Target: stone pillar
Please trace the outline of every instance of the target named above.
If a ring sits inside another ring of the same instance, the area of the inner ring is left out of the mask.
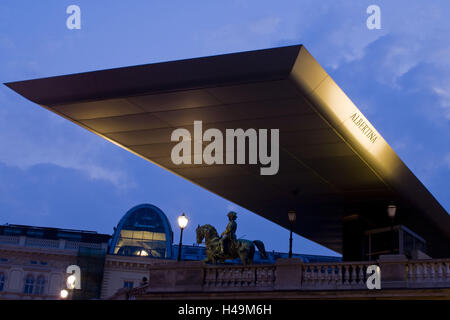
[[[166,262],[153,265],[150,266],[149,275],[149,282],[148,291],[155,292],[197,292],[202,290],[204,278],[204,261],[182,261],[178,262],[174,261],[166,261]]]
[[[303,261],[298,258],[294,258],[290,259],[278,259],[275,264],[276,268],[275,273],[275,290],[297,290],[301,289],[302,279],[302,271]]]
[[[378,262],[381,272],[381,289],[392,288],[406,288],[407,284],[407,279],[406,264],[408,260],[405,255],[395,254],[397,255],[380,255]]]

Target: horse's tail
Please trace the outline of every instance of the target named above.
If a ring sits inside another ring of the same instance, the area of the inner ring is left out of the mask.
[[[258,240],[254,240],[253,242],[256,246],[257,247],[259,252],[260,252],[262,258],[264,259],[268,259],[267,252],[266,254],[265,248],[263,242]]]

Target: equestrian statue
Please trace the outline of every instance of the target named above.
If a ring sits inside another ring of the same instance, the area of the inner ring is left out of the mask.
[[[197,242],[199,244],[205,240],[206,246],[206,257],[205,262],[211,262],[215,264],[219,261],[223,264],[225,260],[239,258],[244,265],[252,263],[255,251],[255,246],[257,247],[263,259],[267,259],[267,256],[263,242],[258,240],[253,241],[244,239],[237,239],[235,234],[237,227],[236,221],[237,217],[236,213],[231,211],[227,214],[229,222],[224,232],[219,236],[215,228],[208,224],[201,226],[199,225],[196,230]]]

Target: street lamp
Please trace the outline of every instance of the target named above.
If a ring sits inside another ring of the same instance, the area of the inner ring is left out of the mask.
[[[75,287],[76,280],[76,276],[73,274],[69,276],[66,281],[66,284],[68,288],[69,289],[73,290]]]
[[[60,297],[63,299],[67,299],[70,297],[72,300],[73,292],[73,291],[76,287],[77,278],[75,274],[75,272],[67,277],[66,282],[67,289],[62,289],[60,292]]]
[[[289,258],[292,258],[292,243],[293,239],[292,237],[293,229],[293,225],[296,219],[296,212],[293,210],[289,210],[288,213],[288,217],[290,224],[290,231],[289,248]]]
[[[68,290],[65,289],[61,290],[60,295],[60,296],[62,299],[66,299],[67,298],[69,294]]]
[[[184,213],[182,215],[178,217],[178,224],[181,230],[180,237],[179,247],[178,252],[178,256],[177,261],[180,261],[181,259],[182,241],[183,231],[186,226],[187,226],[188,220]]]
[[[391,243],[391,254],[394,254],[395,241],[394,230],[394,220],[396,212],[397,207],[393,204],[391,204],[387,207],[387,211],[388,215],[391,219],[391,238],[392,236]]]

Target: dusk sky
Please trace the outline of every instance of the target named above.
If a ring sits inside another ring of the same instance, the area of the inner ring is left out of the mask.
[[[202,1],[44,0],[40,1],[2,0],[0,4],[0,83],[112,68],[297,44],[303,44],[376,128],[411,170],[424,184],[449,213],[450,207],[450,2],[446,0],[420,1],[339,0],[255,1],[240,0]],[[211,223],[222,233],[227,223],[226,213],[231,209],[238,213],[238,237],[263,240],[267,250],[288,251],[288,231],[254,214],[136,156],[27,100],[1,84],[0,89],[0,225],[4,223],[91,230],[110,234],[126,211],[137,204],[150,203],[162,208],[172,224],[176,242],[180,234],[175,219],[184,211],[191,221],[184,234],[185,243],[194,243],[196,224]],[[300,253],[337,254],[297,235],[294,239],[294,251]],[[73,3],[81,8],[81,30],[69,30],[66,26],[66,8]],[[368,6],[373,4],[381,7],[381,30],[369,30],[366,25]]]

